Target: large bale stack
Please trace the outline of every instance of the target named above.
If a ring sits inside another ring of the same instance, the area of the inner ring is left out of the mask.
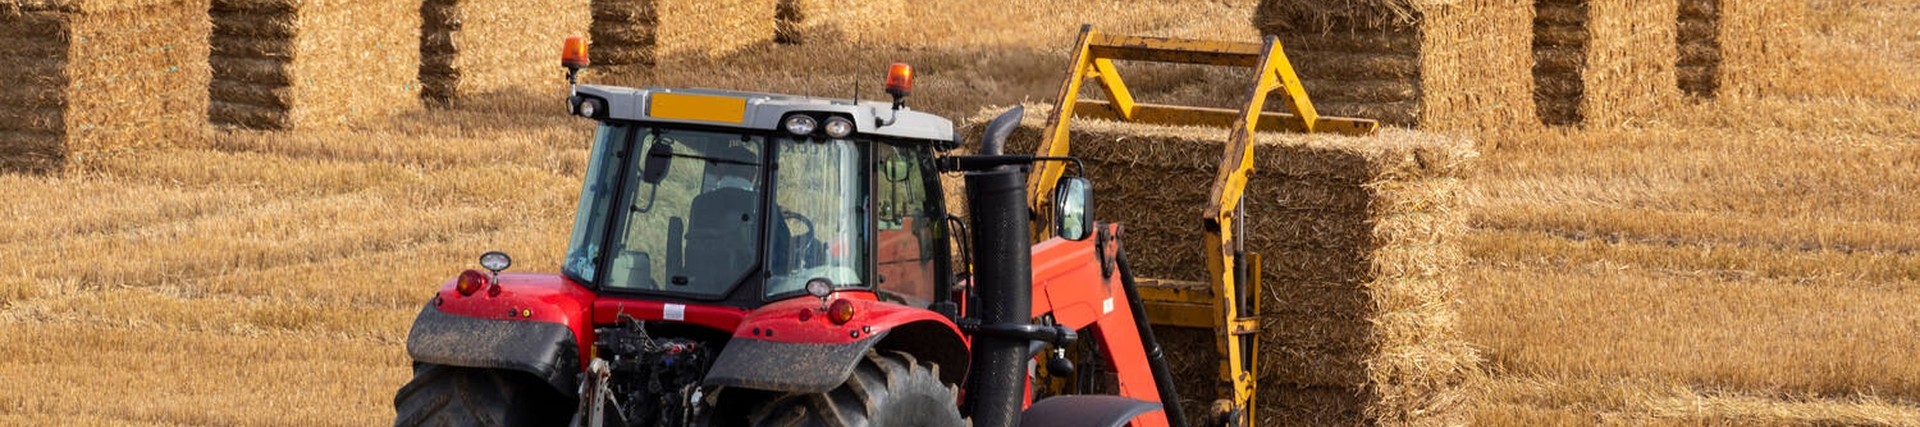
[[[1529,67],[1532,63],[1528,43],[1532,17],[1526,0],[1261,0],[1253,21],[1263,33],[1277,35],[1320,113],[1375,119],[1391,124],[1432,129],[1475,129],[1504,128],[1534,122],[1535,116]]]
[[[884,30],[888,24],[904,19],[906,9],[905,0],[779,0],[777,8],[776,37],[777,42],[798,44],[812,41],[839,40],[858,44],[884,36]]]
[[[209,24],[206,16],[207,0],[87,1],[11,1],[0,2],[0,172],[50,173],[89,153],[137,146],[195,142],[205,137],[209,69],[207,64]]]
[[[1390,129],[1369,137],[1285,134],[1260,134],[1255,151],[1256,172],[1247,186],[1249,250],[1263,254],[1263,348],[1259,356],[1263,425],[1421,425],[1454,423],[1465,417],[1460,388],[1479,360],[1457,335],[1454,272],[1466,260],[1458,241],[1465,228],[1463,178],[1476,154],[1469,141],[1414,131]],[[1125,224],[1124,241],[1137,273],[1144,277],[1207,281],[1201,217],[1228,131],[1215,128],[1167,127],[1077,119],[1072,133],[1073,155],[1083,159],[1096,188],[1097,219]],[[1166,331],[1183,390],[1210,389],[1218,369],[1210,335]],[[1030,152],[1039,140],[1047,107],[1035,106],[1012,138],[1010,152]],[[982,115],[965,132],[975,134],[989,116]],[[1188,395],[1193,404],[1211,401],[1211,395]]]
[[[490,0],[426,0],[419,10],[423,21],[419,47],[420,57],[419,80],[424,86],[423,94],[428,100],[443,103],[480,94],[515,88],[555,88],[564,84],[565,76],[558,57],[560,43],[566,36],[587,34],[591,17],[588,0],[546,0],[524,1]]]
[[[386,1],[370,0],[213,0],[211,10],[213,23],[212,56],[213,77],[209,118],[216,124],[267,129],[330,127],[387,116],[418,107],[419,94],[421,0]]]
[[[1534,50],[1536,64],[1534,70],[1540,116],[1545,123],[1557,125],[1582,124],[1610,124],[1650,115],[1678,101],[1675,45],[1678,7],[1676,0],[1537,0],[1536,7]]]
[[[758,43],[771,43],[775,35],[776,0],[593,0],[592,5],[592,24],[591,33],[593,62],[605,65],[653,65],[663,61],[677,59],[708,59],[718,57]]]
[[[1724,93],[1760,95],[1792,82],[1794,65],[1800,63],[1800,38],[1808,3],[1801,0],[1680,0],[1678,32],[1678,78],[1680,88],[1690,96],[1711,97]]]

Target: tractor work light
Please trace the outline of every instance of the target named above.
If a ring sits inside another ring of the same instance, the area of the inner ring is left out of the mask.
[[[831,282],[823,278],[815,278],[805,283],[805,289],[809,295],[819,298],[824,298],[830,295],[833,287]]]
[[[499,251],[489,251],[480,256],[479,261],[482,266],[493,273],[497,273],[506,269],[511,266],[511,259],[506,253]]]
[[[590,63],[587,45],[585,41],[581,36],[568,36],[563,43],[563,50],[561,56],[561,63],[564,67],[575,70],[587,67]]]
[[[796,135],[805,135],[810,134],[817,129],[818,123],[813,117],[802,114],[797,114],[788,117],[784,122],[783,126],[789,132]]]
[[[897,99],[906,97],[911,91],[913,83],[913,71],[911,66],[905,63],[894,63],[890,65],[885,84],[885,91]]]
[[[842,138],[846,137],[852,133],[854,129],[854,124],[851,120],[844,117],[834,116],[824,120],[824,131],[829,137],[836,138]]]

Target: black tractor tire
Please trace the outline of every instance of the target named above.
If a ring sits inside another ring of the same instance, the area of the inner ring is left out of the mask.
[[[555,426],[568,424],[575,405],[544,383],[534,379],[532,375],[508,370],[458,367],[433,364],[420,364],[415,367],[415,377],[397,391],[394,400],[396,415],[394,426],[399,427],[432,426],[479,426],[498,427],[521,426]]]
[[[770,400],[749,414],[752,426],[863,427],[957,427],[966,425],[957,409],[955,389],[939,380],[937,364],[918,361],[909,354],[893,351],[881,352],[869,351],[865,359],[842,385],[826,393],[788,394]]]

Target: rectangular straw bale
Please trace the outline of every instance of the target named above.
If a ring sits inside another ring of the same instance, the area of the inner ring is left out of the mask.
[[[148,146],[194,143],[205,140],[208,70],[207,59],[209,26],[205,0],[140,1],[0,1],[0,77],[0,172],[52,173],[95,153]]]
[[[594,0],[591,5],[593,14],[591,32],[593,62],[605,65],[652,65],[668,60],[717,58],[753,45],[772,42],[776,31],[776,0]]]
[[[1791,83],[1793,66],[1800,61],[1800,35],[1805,23],[1807,2],[1799,0],[1679,0],[1678,42],[1679,56],[1677,73],[1680,87],[1688,96],[1715,97],[1723,91],[1743,95],[1761,95]]]
[[[559,64],[559,49],[566,36],[587,34],[592,14],[587,0],[425,0],[420,10],[422,26],[419,50],[421,65],[418,71],[424,98],[440,104],[475,95],[516,88],[543,88],[557,90],[565,85],[565,71]]]
[[[216,124],[264,129],[325,128],[384,117],[417,108],[419,95],[421,0],[387,1],[361,0],[300,1],[296,0],[213,0],[210,12],[213,21],[212,54],[213,79],[209,117]]]
[[[1259,355],[1262,411],[1267,420],[1328,421],[1348,415],[1366,424],[1401,425],[1454,422],[1465,416],[1459,387],[1477,368],[1478,356],[1458,338],[1454,271],[1466,262],[1458,239],[1465,231],[1466,180],[1477,154],[1469,140],[1391,128],[1369,137],[1261,133],[1256,139],[1255,172],[1247,187],[1248,251],[1263,253],[1263,348]],[[1096,190],[1096,219],[1124,224],[1123,241],[1137,273],[1148,278],[1207,281],[1201,217],[1228,133],[1225,129],[1142,125],[1091,120],[1074,121],[1072,155],[1082,159]],[[1179,377],[1212,385],[1217,367],[1210,338],[1203,344],[1176,335],[1170,353],[1208,356],[1175,360],[1176,370],[1206,373]],[[1030,113],[1011,138],[1010,153],[1031,152],[1039,141],[1047,106],[1029,106]],[[990,115],[985,113],[971,120],[963,132],[976,135]],[[1351,406],[1331,409],[1320,407],[1334,402]]]
[[[906,9],[905,0],[779,0],[777,5],[776,42],[793,44],[836,40],[857,43],[884,37],[886,26],[903,19]]]
[[[1263,33],[1277,36],[1320,113],[1374,119],[1390,124],[1440,130],[1461,130],[1503,128],[1535,122],[1528,36],[1532,16],[1525,0],[1260,0],[1253,22]]]
[[[1613,124],[1654,114],[1680,100],[1676,77],[1678,0],[1540,0],[1535,3],[1534,42],[1536,97],[1542,122],[1553,125],[1594,124]]]

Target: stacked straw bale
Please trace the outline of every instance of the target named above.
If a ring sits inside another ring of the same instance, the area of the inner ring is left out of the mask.
[[[905,0],[779,0],[777,7],[776,40],[781,43],[799,44],[811,41],[840,40],[856,44],[882,37],[885,26],[892,22],[903,19],[906,9]]]
[[[52,173],[92,153],[140,146],[198,142],[205,138],[209,70],[207,62],[209,26],[206,0],[46,1],[0,1],[0,119],[0,172]]]
[[[776,0],[593,0],[592,5],[592,21],[593,59],[596,64],[611,65],[654,65],[663,61],[681,59],[709,59],[722,56],[755,44],[772,42],[776,31]]]
[[[1476,368],[1478,357],[1457,335],[1453,273],[1466,260],[1457,238],[1466,230],[1464,179],[1477,152],[1463,139],[1391,128],[1365,138],[1324,135],[1260,134],[1255,151],[1256,173],[1248,184],[1248,250],[1263,253],[1263,349],[1259,356],[1262,418],[1277,425],[1312,424],[1423,425],[1453,423],[1465,417],[1460,386]],[[1137,273],[1144,277],[1193,281],[1207,281],[1201,217],[1228,133],[1225,129],[1156,126],[1077,119],[1072,133],[1073,155],[1083,159],[1096,189],[1096,218],[1125,225],[1124,241]],[[1185,391],[1211,388],[1218,369],[1210,332],[1196,335],[1163,328],[1176,371]],[[1031,152],[1039,141],[1047,106],[1033,106],[1008,146],[1011,153]],[[984,114],[971,120],[966,133],[976,135],[992,115]],[[1209,395],[1182,395],[1195,404],[1212,401]]]
[[[560,43],[566,36],[587,34],[591,15],[587,0],[548,0],[526,1],[486,0],[425,0],[420,10],[423,22],[419,50],[420,60],[419,79],[424,86],[423,97],[437,103],[446,103],[480,94],[515,88],[559,88],[566,82],[563,68],[558,64]]]
[[[1679,62],[1677,71],[1680,88],[1690,96],[1713,97],[1725,92],[1743,95],[1761,95],[1785,86],[1793,80],[1793,66],[1800,61],[1800,38],[1808,3],[1800,0],[1679,0],[1678,36]]]
[[[360,0],[303,1],[297,0],[213,0],[210,12],[213,23],[210,119],[216,124],[267,129],[332,127],[387,116],[419,106],[420,0],[392,1]]]
[[[1503,128],[1535,122],[1528,36],[1532,18],[1526,0],[1260,0],[1253,22],[1263,33],[1277,35],[1320,113],[1374,119],[1390,124],[1452,130]]]
[[[1554,125],[1589,124],[1611,124],[1650,115],[1680,100],[1676,78],[1677,0],[1538,0],[1536,7],[1534,48],[1537,101],[1543,122]]]

